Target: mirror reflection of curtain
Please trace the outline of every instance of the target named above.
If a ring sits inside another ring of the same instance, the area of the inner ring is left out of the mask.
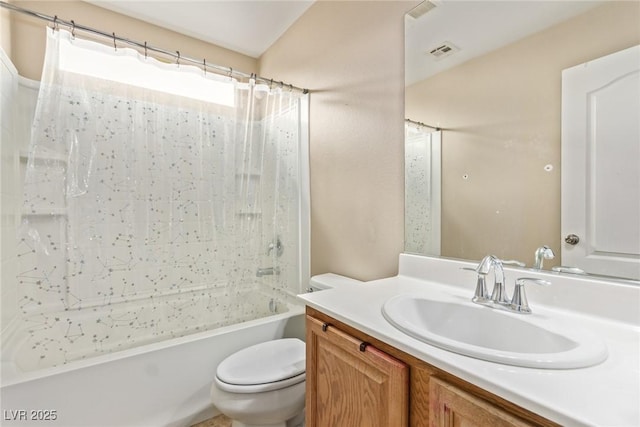
[[[164,64],[128,49],[118,49],[75,38],[63,30],[49,30],[46,57],[33,128],[25,181],[25,196],[20,241],[19,302],[28,342],[16,358],[29,370],[271,315],[269,300],[301,291],[296,247],[298,240],[300,92],[254,83],[241,83],[182,64]],[[143,78],[136,82],[126,72],[121,76],[108,66],[99,68],[115,75],[98,77],[66,69],[64,54],[75,49],[82,60],[83,50],[111,61],[130,60],[142,67]],[[278,235],[287,249],[284,257],[270,259],[283,273],[258,281],[255,270],[264,262],[268,243]],[[167,90],[177,77],[195,81],[203,90],[181,94]],[[204,102],[207,84],[219,85],[226,97]],[[157,74],[159,86],[149,89],[150,75]]]
[[[435,131],[430,128],[414,124],[410,122],[405,122],[405,252],[429,255],[440,255],[441,223],[441,137],[442,131]]]

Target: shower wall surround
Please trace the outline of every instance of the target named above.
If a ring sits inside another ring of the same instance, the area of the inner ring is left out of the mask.
[[[440,244],[441,206],[440,199],[441,177],[441,131],[433,132],[427,128],[413,124],[405,123],[405,145],[404,149],[405,161],[405,251],[411,253],[436,255],[440,253]]]
[[[32,370],[245,321],[287,310],[286,299],[300,291],[300,94],[258,86],[236,90],[236,103],[247,106],[232,108],[157,93],[150,97],[133,87],[122,87],[92,78],[74,76],[74,86],[55,85],[44,77],[39,95],[26,167],[23,220],[18,239],[19,272],[18,277],[20,330],[14,334],[15,359],[21,370]],[[281,274],[256,278],[257,268],[278,267]],[[285,245],[281,256],[267,247],[278,238]],[[29,89],[23,88],[20,95],[29,98]]]

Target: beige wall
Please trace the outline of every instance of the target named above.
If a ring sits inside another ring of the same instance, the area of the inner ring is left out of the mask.
[[[132,18],[80,1],[12,1],[15,5],[51,16],[57,15],[60,19],[71,21],[106,32],[114,32],[119,36],[142,42],[146,41],[151,45],[170,51],[180,50],[182,56],[194,58],[206,58],[208,63],[231,67],[248,73],[257,72],[257,60],[248,56]],[[22,76],[39,81],[44,58],[45,40],[45,22],[22,14],[12,13],[12,52],[11,59]]]
[[[398,255],[403,249],[403,205],[404,201],[403,140],[404,32],[403,15],[417,2],[343,2],[321,1],[312,6],[260,59],[260,73],[264,76],[273,76],[311,90],[310,120],[311,194],[311,274],[332,272],[366,280],[390,276],[397,272]]]
[[[640,2],[611,2],[561,24],[409,87],[406,93],[407,118],[443,127],[443,190],[442,255],[468,259],[479,259],[490,253],[531,263],[535,249],[544,244],[550,245],[558,257],[547,265],[559,264],[560,249],[560,148],[561,70],[640,43]],[[554,166],[549,173],[543,169],[549,164]]]
[[[11,25],[10,12],[4,8],[0,8],[0,48],[2,48],[9,57],[11,54]]]

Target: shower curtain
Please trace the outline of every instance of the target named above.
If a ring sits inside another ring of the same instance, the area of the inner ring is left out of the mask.
[[[245,83],[179,63],[165,64],[133,51],[79,39],[65,31],[48,29],[47,51],[33,127],[25,181],[23,220],[20,235],[19,303],[28,341],[20,358],[23,369],[36,369],[269,315],[277,310],[273,296],[299,293],[299,278],[300,126],[301,92],[258,84],[252,79]],[[274,267],[280,274],[256,278],[259,267]],[[269,244],[280,240],[285,251],[268,251]]]

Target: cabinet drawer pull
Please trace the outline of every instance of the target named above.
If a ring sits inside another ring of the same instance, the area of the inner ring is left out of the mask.
[[[325,332],[326,332],[328,328],[330,325],[330,324],[326,322],[324,323],[323,323],[322,327],[322,331]]]
[[[359,347],[359,349],[361,352],[365,352],[367,346],[371,345],[370,344],[366,342],[362,342]]]

